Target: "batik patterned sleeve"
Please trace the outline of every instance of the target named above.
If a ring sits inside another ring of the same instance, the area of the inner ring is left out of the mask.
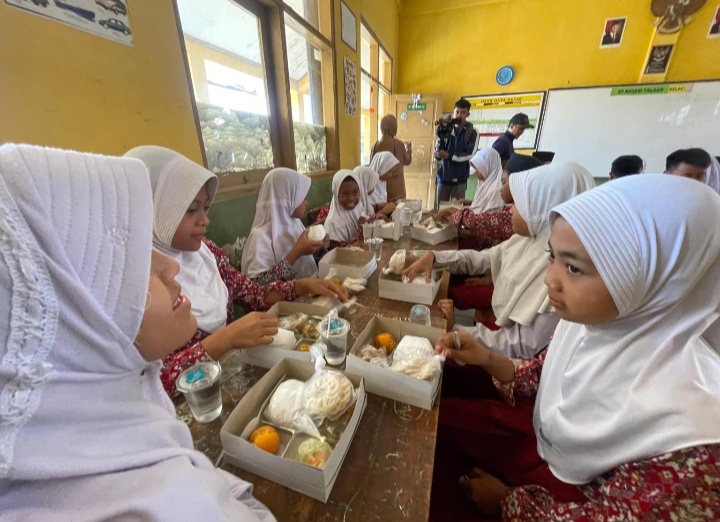
[[[314,224],[324,224],[325,221],[329,213],[329,206],[326,205],[321,208],[315,220]]]
[[[252,278],[253,281],[261,285],[267,285],[276,281],[290,281],[297,278],[297,274],[293,266],[288,263],[287,260],[284,259],[269,270],[262,273]]]
[[[515,379],[508,383],[502,383],[493,377],[494,384],[505,401],[514,406],[516,397],[533,397],[537,394],[543,365],[548,349],[544,349],[535,356],[529,359],[525,359],[511,358],[515,368]]]
[[[617,522],[631,520],[715,521],[720,519],[720,445],[709,445],[684,449],[647,460],[623,465],[580,488],[587,498],[587,502],[560,502],[547,490],[539,486],[512,487],[503,502],[503,522],[532,522],[542,520],[559,522],[590,521]]]
[[[469,231],[475,242],[475,247],[479,249],[490,248],[508,239],[513,235],[512,224],[512,216],[508,206],[499,211],[476,214],[469,209],[463,209],[451,215],[449,221],[458,228],[463,228]]]
[[[198,362],[202,360],[209,359],[202,345],[202,340],[209,335],[198,329],[192,339],[182,348],[168,355],[164,358],[161,372],[161,382],[168,395],[172,397],[177,394],[175,383],[178,376],[186,369]]]
[[[266,311],[269,307],[267,301],[268,296],[272,290],[278,291],[282,296],[283,300],[292,301],[297,297],[295,293],[295,281],[284,282],[277,281],[265,286],[256,283],[246,276],[237,271],[230,263],[228,257],[217,245],[206,239],[206,244],[216,258],[219,272],[228,289],[230,300],[247,311]]]

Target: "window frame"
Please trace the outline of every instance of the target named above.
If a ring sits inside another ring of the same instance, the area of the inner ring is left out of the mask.
[[[303,19],[288,5],[282,0],[228,0],[247,10],[260,20],[260,41],[269,112],[268,123],[275,167],[296,168],[295,144],[285,30],[286,23],[324,53],[323,60],[327,59],[328,67],[323,66],[323,103],[326,137],[326,171],[307,173],[312,178],[328,177],[339,168],[339,142],[337,128],[337,75],[335,42],[334,4],[333,0],[324,0],[326,16],[320,16],[321,29],[331,35],[329,39]],[[229,200],[258,192],[264,178],[271,168],[265,168],[217,174],[220,181],[215,201]],[[195,123],[204,166],[208,166],[187,50],[177,0],[172,0]]]

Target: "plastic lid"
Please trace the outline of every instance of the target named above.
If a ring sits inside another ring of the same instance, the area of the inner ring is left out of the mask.
[[[184,393],[201,390],[209,387],[215,383],[220,376],[221,368],[218,363],[211,361],[205,361],[194,365],[181,373],[176,380],[176,386],[178,390]]]

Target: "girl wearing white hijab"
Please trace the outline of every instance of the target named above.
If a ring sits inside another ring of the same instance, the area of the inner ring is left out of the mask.
[[[373,208],[372,210],[366,209],[370,213],[377,211],[389,216],[395,209],[394,201],[388,201],[387,184],[387,179],[394,178],[400,176],[402,170],[402,166],[396,157],[390,152],[384,151],[374,155],[369,166],[372,169],[378,174],[380,181],[370,198]]]
[[[498,512],[502,501],[503,520],[716,520],[720,511],[720,429],[720,339],[707,331],[720,314],[720,197],[707,186],[674,176],[644,175],[622,178],[556,207],[552,213],[551,262],[545,279],[561,320],[545,356],[524,361],[493,357],[468,336],[463,336],[461,351],[448,349],[452,340],[446,337],[438,343],[438,351],[489,371],[507,397],[535,394],[534,424],[538,452],[561,486],[576,485],[581,498],[571,503],[562,501],[555,492],[537,486],[508,488],[496,478],[477,470],[467,483],[475,499],[486,507],[492,503]]]
[[[374,207],[371,201],[372,196],[380,183],[378,174],[372,169],[366,166],[357,166],[354,170],[361,187],[361,199],[365,211],[371,214],[374,212]]]
[[[363,185],[355,171],[344,169],[338,171],[334,176],[332,181],[333,199],[331,203],[328,215],[325,221],[325,227],[331,241],[331,248],[348,245],[362,239],[362,231],[360,225],[366,221],[366,211],[362,202],[362,193],[361,186]]]
[[[552,208],[595,186],[593,178],[585,168],[573,163],[548,165],[524,172],[513,174],[509,179],[510,188],[515,204],[512,217],[515,234],[508,240],[491,249],[480,251],[465,250],[428,253],[404,272],[412,279],[417,273],[430,272],[432,267],[447,268],[452,274],[482,275],[489,271],[494,285],[492,305],[498,330],[493,330],[481,324],[468,330],[478,342],[495,352],[514,357],[531,357],[547,346],[559,319],[552,309],[543,280],[548,261],[547,242],[550,235],[549,213]],[[448,329],[454,326],[453,304],[447,299],[440,304],[448,320]],[[467,329],[458,325],[457,330]]]
[[[499,153],[491,147],[487,147],[479,150],[470,161],[471,166],[475,169],[478,180],[476,192],[472,201],[463,200],[464,204],[469,204],[471,210],[477,214],[499,210],[504,207],[504,203],[500,195],[500,190],[502,183],[503,168]]]
[[[5,145],[0,150],[0,299],[0,397],[0,518],[10,521],[181,520],[275,521],[271,513],[251,495],[252,485],[218,469],[202,454],[194,449],[188,426],[175,418],[174,406],[161,387],[159,358],[192,335],[195,323],[189,305],[173,278],[178,266],[162,254],[152,254],[152,200],[147,175],[141,162],[27,146]]]
[[[242,261],[242,273],[261,284],[267,284],[274,281],[287,281],[300,277],[312,277],[317,271],[317,265],[312,255],[323,246],[323,241],[313,241],[308,238],[306,230],[300,219],[304,215],[307,202],[306,198],[311,184],[310,178],[290,169],[284,168],[277,168],[270,171],[265,177],[258,198],[252,229],[243,250]]]
[[[181,267],[177,279],[192,302],[193,315],[197,318],[198,328],[196,334],[186,345],[164,359],[162,381],[169,394],[175,394],[175,380],[182,371],[206,356],[216,360],[230,350],[255,347],[270,344],[277,331],[278,319],[270,314],[253,312],[233,321],[233,304],[252,310],[266,310],[279,300],[293,300],[298,296],[310,293],[346,299],[348,295],[343,288],[329,281],[313,279],[300,279],[288,282],[276,281],[266,286],[259,285],[232,267],[226,254],[216,245],[205,237],[206,227],[210,224],[207,213],[217,190],[218,180],[214,174],[170,149],[154,146],[140,146],[129,151],[125,156],[140,159],[147,167],[153,192],[154,215],[153,222],[153,244],[157,249],[176,260]]]

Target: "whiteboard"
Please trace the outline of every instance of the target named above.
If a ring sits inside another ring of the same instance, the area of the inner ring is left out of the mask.
[[[479,147],[491,147],[495,140],[507,130],[509,121],[517,113],[527,113],[530,123],[536,128],[532,129],[526,129],[522,136],[514,142],[514,149],[534,149],[537,142],[537,134],[542,116],[543,103],[546,95],[545,91],[538,92],[505,94],[501,95],[479,95],[463,96],[471,105],[470,113],[468,119],[478,132],[480,138]]]
[[[611,163],[616,157],[626,154],[638,154],[646,163],[646,172],[660,173],[664,171],[666,157],[676,149],[694,147],[704,148],[713,156],[720,156],[720,81],[689,83],[654,84],[568,89],[557,89],[549,91],[543,118],[538,150],[556,151],[555,162],[574,161],[588,168],[594,177],[608,177]]]

